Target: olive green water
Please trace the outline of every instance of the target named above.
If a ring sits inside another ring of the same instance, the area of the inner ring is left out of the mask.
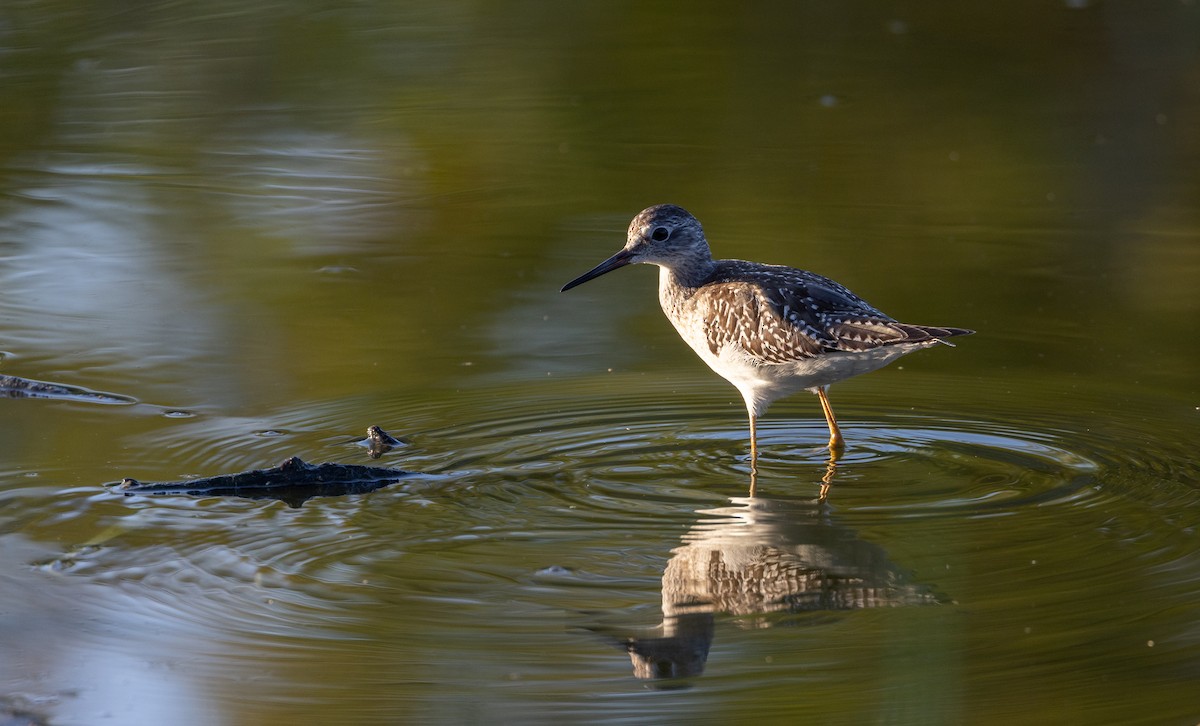
[[[130,396],[134,403],[0,398],[0,718],[22,712],[55,724],[482,723],[1196,723],[1200,718],[1200,374],[1200,8],[1195,3],[777,4],[732,11],[725,3],[214,3],[13,2],[0,7],[0,373]],[[758,496],[751,500],[743,404],[678,339],[658,309],[652,268],[625,269],[562,295],[557,288],[619,248],[631,215],[654,202],[677,202],[701,217],[717,255],[795,265],[830,275],[902,320],[976,328],[979,334],[832,389],[849,447],[821,504],[825,431],[815,397],[779,401],[761,422]],[[401,467],[418,475],[371,494],[306,502],[115,495],[101,485],[123,477],[165,481],[269,466],[288,457]],[[408,442],[375,462],[356,441],[374,423]]]

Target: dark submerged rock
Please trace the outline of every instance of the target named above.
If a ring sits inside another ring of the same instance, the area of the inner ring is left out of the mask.
[[[405,442],[390,435],[380,427],[376,425],[372,425],[367,430],[367,436],[364,443],[366,444],[371,458],[379,458],[385,453],[398,446],[403,446]]]

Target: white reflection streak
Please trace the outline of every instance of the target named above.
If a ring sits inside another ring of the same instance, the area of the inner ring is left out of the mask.
[[[402,230],[410,234],[426,225],[407,204],[419,196],[425,166],[415,149],[393,137],[388,140],[300,130],[283,124],[241,137],[222,139],[203,160],[205,177],[227,180],[223,202],[237,223],[259,233],[288,239],[294,254],[325,254],[350,251],[377,252],[379,242]]]
[[[52,574],[29,568],[28,562],[46,554],[15,534],[0,539],[0,674],[0,696],[18,695],[35,711],[47,716],[50,723],[92,724],[106,721],[131,726],[158,724],[207,726],[224,722],[211,699],[185,666],[189,659],[187,642],[205,642],[210,649],[214,642],[192,633],[170,633],[171,624],[129,611],[111,590],[75,581],[64,582]]]
[[[4,305],[20,308],[16,319],[31,337],[53,347],[68,345],[74,350],[107,351],[118,347],[128,356],[150,356],[177,345],[192,348],[198,339],[213,339],[215,334],[205,318],[186,314],[199,307],[197,294],[187,288],[169,266],[162,264],[161,240],[149,223],[150,213],[137,184],[92,177],[83,173],[27,190],[24,196],[42,203],[27,205],[6,220],[10,235],[18,244],[21,252],[7,259],[0,273],[7,294]]]

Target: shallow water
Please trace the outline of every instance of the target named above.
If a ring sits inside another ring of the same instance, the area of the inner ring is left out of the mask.
[[[1200,716],[1191,686],[1200,676],[1200,463],[1195,454],[1200,259],[1196,135],[1199,11],[1187,2],[1131,16],[1112,6],[1017,4],[980,14],[880,14],[872,6],[707,12],[581,4],[572,14],[442,3],[383,9],[232,4],[200,18],[164,4],[131,19],[34,2],[13,6],[0,29],[14,100],[0,121],[0,373],[113,397],[0,398],[0,713],[29,712],[56,724],[513,722],[1192,723]],[[835,277],[900,319],[978,329],[956,347],[925,351],[831,391],[850,448],[832,467],[818,401],[805,393],[777,403],[761,422],[757,496],[751,498],[745,413],[735,390],[703,367],[660,316],[650,268],[624,270],[562,295],[557,288],[617,249],[632,214],[662,200],[684,204],[701,218],[718,255],[799,265]],[[123,496],[103,486],[121,479],[174,480],[273,466],[288,457],[403,468],[413,475],[370,494],[286,502],[217,497]],[[405,441],[374,461],[360,441],[373,423]]]

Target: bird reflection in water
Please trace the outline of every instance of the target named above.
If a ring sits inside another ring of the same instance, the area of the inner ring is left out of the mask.
[[[928,587],[910,582],[880,546],[861,539],[853,531],[836,523],[822,500],[801,502],[752,498],[731,500],[731,506],[698,512],[704,517],[685,535],[683,545],[674,550],[662,577],[662,623],[650,634],[618,639],[630,656],[637,679],[679,679],[702,674],[715,633],[715,615],[761,616],[750,621],[757,627],[769,627],[775,620],[765,616],[775,613],[794,613],[935,604],[940,600]],[[821,489],[823,498],[828,488],[828,480]]]

